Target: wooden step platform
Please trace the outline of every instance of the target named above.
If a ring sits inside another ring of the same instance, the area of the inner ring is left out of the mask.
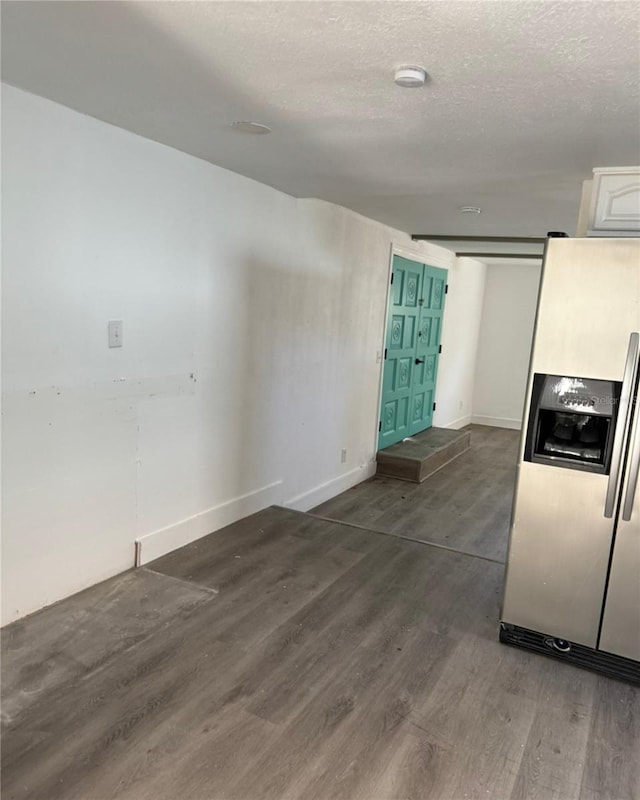
[[[470,433],[467,429],[457,430],[432,428],[396,444],[377,452],[377,475],[395,478],[402,480],[420,483],[438,470],[470,448]]]

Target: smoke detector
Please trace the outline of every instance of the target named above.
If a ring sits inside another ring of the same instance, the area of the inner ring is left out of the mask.
[[[406,88],[418,88],[424,86],[427,77],[427,73],[422,67],[416,66],[400,66],[395,73],[394,80],[397,85]]]

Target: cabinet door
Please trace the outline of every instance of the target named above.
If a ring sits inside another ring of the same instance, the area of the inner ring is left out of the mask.
[[[633,233],[637,236],[640,229],[640,172],[636,171],[595,172],[589,230],[589,235],[595,236],[602,235],[618,235],[622,233]]]

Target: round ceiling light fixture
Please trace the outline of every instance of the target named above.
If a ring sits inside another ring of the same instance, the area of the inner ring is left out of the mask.
[[[474,206],[461,206],[457,209],[462,213],[469,214],[479,214],[483,211],[480,207]]]
[[[425,69],[418,66],[400,66],[395,73],[394,80],[397,85],[406,88],[418,88],[424,86],[427,76]]]
[[[257,135],[262,135],[271,133],[271,128],[268,126],[263,124],[250,121],[234,121],[231,126],[234,130],[245,133]]]

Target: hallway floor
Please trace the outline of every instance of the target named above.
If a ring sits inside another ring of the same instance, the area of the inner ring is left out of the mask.
[[[463,800],[638,800],[640,796],[640,691],[628,685],[498,642],[498,618],[504,566],[494,561],[281,508],[269,508],[140,568],[126,573],[4,628],[2,639],[3,696],[2,793],[7,800]],[[508,467],[495,464],[510,438],[497,433],[496,443],[450,465],[471,481],[474,469],[487,472],[492,489],[472,481],[471,504],[482,512],[478,529],[487,530],[492,503],[501,509],[496,519],[504,524],[504,504],[495,487],[510,491]],[[474,527],[453,475],[439,475],[439,506],[431,506],[445,525],[447,497]],[[360,489],[368,493],[371,513],[391,524],[390,507],[372,492],[373,480]],[[399,493],[394,500],[408,522],[410,502]],[[464,547],[479,547],[480,535],[468,534]],[[360,498],[357,526],[363,524],[365,505]],[[402,492],[424,489],[402,483]],[[499,536],[490,530],[496,556]]]
[[[439,545],[505,563],[520,431],[474,425],[470,425],[471,448],[420,484],[375,476],[310,511],[320,517],[362,526],[368,529],[405,536],[411,539]]]

